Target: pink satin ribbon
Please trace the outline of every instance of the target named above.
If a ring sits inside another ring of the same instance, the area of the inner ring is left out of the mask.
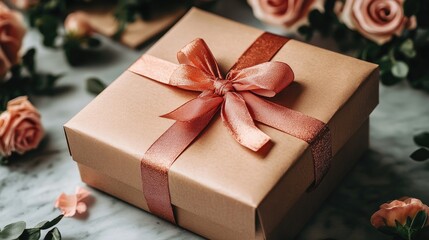
[[[316,119],[266,100],[260,97],[273,97],[291,83],[294,79],[293,71],[286,63],[278,62],[268,62],[289,39],[267,33],[264,33],[250,46],[228,73],[225,77],[221,74],[217,62],[203,39],[197,39],[184,47],[177,55],[180,65],[175,64],[149,55],[143,55],[129,70],[135,73],[165,84],[188,90],[202,92],[199,96],[185,103],[173,111],[162,116],[177,121],[154,142],[144,155],[141,164],[143,191],[150,211],[155,214],[171,222],[175,223],[168,185],[168,170],[174,162],[208,124],[220,108],[222,120],[225,126],[237,142],[253,151],[259,151],[271,138],[255,126],[254,120],[260,122],[303,140],[310,144],[314,161],[314,186],[318,185],[329,168],[332,153],[330,132],[326,124]]]

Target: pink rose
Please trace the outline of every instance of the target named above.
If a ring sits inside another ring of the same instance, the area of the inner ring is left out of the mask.
[[[39,0],[12,0],[11,2],[19,9],[26,10],[38,4],[39,2]]]
[[[4,156],[10,156],[14,152],[22,154],[37,147],[42,139],[44,134],[44,132],[41,124],[40,115],[37,110],[27,99],[27,97],[23,96],[14,99],[8,102],[7,109],[6,111],[0,114],[0,154]]]
[[[257,18],[270,24],[286,26],[290,30],[294,30],[308,21],[307,16],[310,11],[316,8],[319,9],[323,9],[323,1],[319,0],[248,0],[248,2],[252,8],[254,14]]]
[[[64,25],[66,32],[78,37],[83,37],[91,35],[91,34],[93,30],[89,22],[87,13],[82,12],[78,11],[72,13],[67,16]]]
[[[339,14],[340,20],[349,28],[357,31],[367,38],[381,45],[389,41],[395,35],[401,35],[404,29],[414,29],[416,26],[416,21],[415,17],[408,18],[404,15],[403,4],[404,0],[346,0],[342,10]]]
[[[4,76],[12,66],[18,63],[19,58],[18,54],[22,44],[22,40],[25,34],[25,30],[21,16],[18,12],[10,10],[3,2],[0,2],[0,79]]]
[[[391,227],[395,227],[396,225],[395,221],[397,221],[403,225],[406,223],[407,217],[414,218],[419,211],[424,211],[429,215],[429,210],[428,206],[422,203],[419,199],[411,198],[402,198],[402,199],[391,201],[393,202],[382,204],[379,210],[372,215],[371,219],[371,223],[375,228],[379,228],[385,226]],[[429,225],[428,221],[425,225]]]

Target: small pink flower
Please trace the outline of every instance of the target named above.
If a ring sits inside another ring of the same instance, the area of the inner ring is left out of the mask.
[[[18,63],[19,59],[19,54],[18,54],[22,44],[22,40],[25,34],[25,28],[23,24],[22,16],[18,12],[10,10],[4,3],[0,1],[0,79],[7,73],[12,66]]]
[[[381,45],[391,40],[394,35],[401,35],[404,29],[412,29],[416,28],[416,19],[414,16],[410,18],[406,17],[404,13],[403,6],[404,0],[346,0],[341,12],[337,13],[340,20],[349,28],[353,30],[356,30],[365,37]]]
[[[43,128],[41,122],[40,115],[37,110],[28,100],[26,96],[22,96],[9,101],[7,106],[7,110],[0,114],[0,154],[4,156],[10,156],[14,152],[22,154],[37,147],[42,139],[44,134]]]
[[[63,193],[58,197],[55,203],[55,207],[58,208],[65,217],[72,217],[76,215],[76,213],[81,214],[85,213],[87,210],[87,206],[86,199],[87,201],[91,193],[87,190],[83,188],[77,186],[76,190],[76,194],[66,195],[68,194]]]
[[[26,10],[38,4],[39,2],[39,0],[13,0],[11,1],[18,9],[25,10]]]
[[[371,220],[371,224],[376,228],[385,227],[383,226],[392,227],[396,227],[396,221],[403,225],[405,224],[408,217],[413,219],[419,211],[424,211],[429,215],[429,207],[421,202],[419,199],[411,198],[400,198],[402,199],[391,201],[390,203],[386,203],[381,205],[379,210],[372,215]],[[425,224],[429,226],[429,221]]]
[[[66,32],[75,36],[79,37],[83,37],[90,36],[93,30],[90,24],[88,19],[88,15],[86,13],[79,11],[71,13],[66,17],[66,19],[64,25]]]
[[[288,31],[294,31],[300,26],[305,24],[308,20],[308,15],[310,11],[314,9],[318,9],[322,10],[324,1],[320,0],[248,0],[249,5],[252,7],[254,15],[259,19],[268,23],[271,24],[288,27],[287,28]]]

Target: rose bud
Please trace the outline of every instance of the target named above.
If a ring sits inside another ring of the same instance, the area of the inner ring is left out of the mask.
[[[80,37],[87,37],[91,35],[93,30],[89,22],[87,13],[82,12],[78,11],[72,13],[67,16],[64,25],[66,32],[73,35],[73,36]]]
[[[0,114],[0,154],[4,156],[10,156],[14,152],[22,154],[37,147],[42,139],[44,134],[43,128],[41,122],[40,115],[37,110],[27,99],[24,95],[23,97],[19,97],[9,101],[7,106],[7,110]]]
[[[371,219],[371,223],[375,228],[390,227],[396,227],[396,222],[400,223],[401,225],[405,225],[407,222],[407,218],[414,219],[418,212],[423,211],[427,214],[429,214],[429,207],[421,202],[419,199],[411,198],[403,198],[401,199],[392,201],[381,205],[379,210],[372,215]],[[427,221],[425,225],[429,225]]]

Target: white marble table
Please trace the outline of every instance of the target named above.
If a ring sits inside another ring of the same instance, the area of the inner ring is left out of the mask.
[[[371,149],[352,171],[340,186],[331,196],[301,233],[298,239],[324,239],[328,238],[356,240],[369,239],[388,239],[370,227],[369,218],[382,202],[405,195],[417,197],[429,204],[429,163],[419,163],[411,161],[408,156],[415,148],[412,139],[413,134],[425,129],[429,129],[429,95],[409,88],[406,82],[393,87],[382,87],[380,105],[371,116]],[[55,198],[63,191],[73,192],[76,185],[82,185],[75,163],[70,159],[63,133],[62,125],[94,98],[85,91],[85,79],[95,75],[107,82],[112,81],[148,48],[137,51],[122,46],[108,39],[103,40],[103,53],[99,55],[97,61],[84,67],[72,68],[67,65],[61,51],[51,50],[41,47],[39,35],[32,30],[26,35],[25,47],[37,46],[38,50],[37,58],[40,69],[67,73],[59,83],[65,91],[54,97],[42,97],[34,99],[43,116],[43,123],[47,132],[47,137],[41,149],[8,166],[0,166],[0,227],[13,221],[24,220],[32,225],[55,217],[59,212],[53,206]],[[92,189],[96,202],[91,206],[89,218],[83,220],[65,219],[58,225],[65,240],[84,239],[98,240],[105,239],[200,239],[200,237],[170,224],[110,196]],[[213,11],[224,16],[262,28],[268,29],[254,19],[244,1],[220,0]],[[316,41],[316,45],[325,45],[321,42]]]

